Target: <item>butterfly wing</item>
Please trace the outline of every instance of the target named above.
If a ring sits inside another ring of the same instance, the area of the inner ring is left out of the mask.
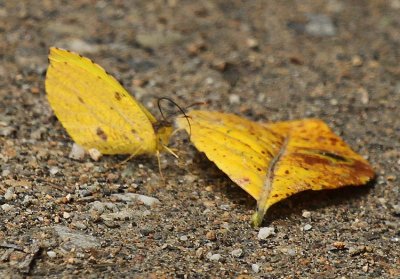
[[[348,185],[362,185],[369,181],[374,175],[373,169],[364,158],[355,152],[322,121],[317,119],[300,120],[263,124],[266,129],[282,134],[286,139],[286,144],[285,149],[275,167],[275,171],[271,183],[273,186],[270,193],[269,198],[260,203],[264,203],[262,207],[264,211],[273,204],[289,196],[304,190],[316,190],[333,189]]]
[[[75,53],[56,48],[51,48],[49,56],[49,66],[47,71],[45,84],[48,100],[55,114],[74,141],[86,149],[95,148],[103,154],[134,154],[155,153],[157,148],[156,137],[152,124],[156,122],[155,118],[123,88],[117,80],[110,75],[101,67],[89,59]]]
[[[279,135],[264,128],[258,124],[231,114],[207,111],[200,111],[196,110],[189,113],[190,131],[186,118],[177,118],[177,126],[191,133],[190,138],[192,142],[198,150],[205,153],[208,158],[212,161],[236,183],[257,200],[260,196],[262,191],[262,186],[266,177],[269,165],[278,151],[284,139]]]
[[[191,130],[185,118],[177,119],[177,126],[191,132],[191,140],[198,150],[201,151],[235,182],[257,200],[257,211],[252,219],[256,226],[260,225],[268,208],[273,204],[296,193],[306,190],[332,189],[348,185],[362,185],[368,181],[374,176],[374,172],[366,160],[356,153],[337,136],[333,133],[325,123],[319,120],[312,119],[264,124],[255,123],[231,114],[203,111],[191,111],[189,115]]]

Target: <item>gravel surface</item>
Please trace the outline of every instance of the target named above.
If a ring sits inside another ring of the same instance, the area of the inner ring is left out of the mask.
[[[0,278],[48,277],[91,278],[115,277],[162,278],[400,278],[400,272],[400,66],[400,0],[342,1],[338,0],[276,1],[184,1],[176,0],[154,1],[6,1],[0,2]],[[185,134],[177,133],[170,146],[178,151],[179,160],[168,154],[161,156],[165,182],[160,178],[156,157],[144,156],[120,165],[125,156],[105,156],[96,161],[75,151],[70,158],[73,143],[54,116],[46,101],[44,84],[49,46],[64,47],[90,57],[114,75],[150,110],[159,117],[155,99],[161,97],[172,98],[184,107],[199,101],[210,102],[201,108],[235,113],[257,121],[272,121],[316,117],[324,120],[356,150],[370,161],[377,173],[377,179],[365,187],[301,193],[272,207],[265,219],[263,232],[249,225],[256,202],[232,182],[190,144]]]

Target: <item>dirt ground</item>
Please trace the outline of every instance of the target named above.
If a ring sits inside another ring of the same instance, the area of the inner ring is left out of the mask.
[[[400,65],[400,0],[342,1],[338,0],[274,1],[182,1],[178,0],[150,1],[6,1],[0,1],[0,173],[0,278],[42,277],[55,278],[164,278],[400,278]],[[161,180],[155,156],[143,156],[120,166],[124,156],[106,156],[97,162],[88,157],[80,161],[68,158],[73,143],[53,114],[46,100],[44,85],[48,50],[51,45],[76,51],[94,60],[115,76],[151,111],[159,117],[156,101],[158,97],[170,97],[184,107],[198,101],[210,101],[204,109],[236,113],[256,121],[272,121],[316,117],[324,120],[356,150],[368,159],[376,171],[377,178],[367,186],[329,191],[302,193],[273,206],[262,225],[275,233],[264,239],[258,239],[259,230],[250,227],[250,219],[255,207],[255,201],[194,149],[184,134],[179,132],[170,145],[178,150],[179,160],[165,153],[162,162],[166,183]]]

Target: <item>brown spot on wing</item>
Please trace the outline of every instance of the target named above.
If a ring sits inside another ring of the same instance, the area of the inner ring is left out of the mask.
[[[79,96],[77,97],[80,103],[81,102],[82,104],[86,104],[85,103],[81,97]]]
[[[332,145],[336,145],[338,141],[338,139],[333,137],[329,138],[329,139]]]
[[[117,91],[116,90],[114,97],[115,95],[115,99],[119,101],[123,98],[122,97],[121,93],[120,93]]]
[[[293,156],[300,158],[303,161],[308,165],[323,164],[328,164],[331,162],[327,159],[322,157],[309,154],[301,153],[293,153]]]
[[[346,158],[342,156],[331,152],[325,151],[319,151],[318,153],[324,156],[326,156],[338,161],[347,162],[348,162],[348,158],[347,160]]]
[[[352,166],[360,176],[363,175],[368,176],[366,177],[372,178],[376,175],[370,165],[364,162],[359,160],[355,160],[352,165]]]
[[[108,140],[107,139],[107,136],[105,132],[103,132],[105,131],[100,128],[102,127],[98,127],[96,130],[96,134],[104,141]]]

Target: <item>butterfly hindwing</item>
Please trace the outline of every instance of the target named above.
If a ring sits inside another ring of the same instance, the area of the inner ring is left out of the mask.
[[[309,119],[266,124],[256,123],[234,115],[208,111],[190,111],[188,115],[190,123],[190,127],[185,118],[177,118],[177,126],[190,133],[190,139],[197,149],[202,152],[237,184],[257,200],[257,211],[254,216],[253,221],[256,226],[261,224],[264,214],[271,205],[296,193],[307,190],[333,189],[348,185],[361,185],[366,183],[374,176],[374,172],[366,160],[352,150],[340,137],[336,136],[324,122],[316,119]]]

